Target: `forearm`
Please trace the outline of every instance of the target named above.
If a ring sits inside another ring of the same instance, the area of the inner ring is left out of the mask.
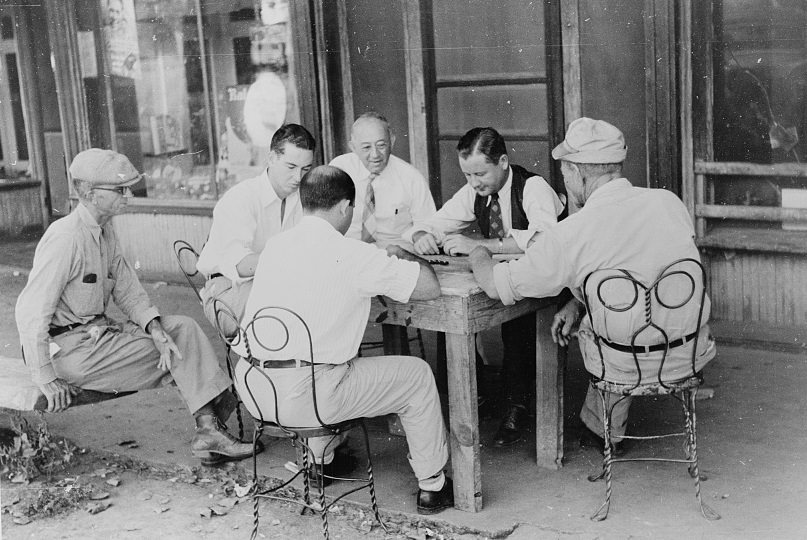
[[[495,299],[499,299],[500,297],[495,285],[493,270],[496,263],[492,258],[490,252],[485,248],[481,247],[473,250],[470,255],[472,270],[475,280],[490,298]]]
[[[253,277],[259,260],[260,255],[258,254],[252,253],[242,258],[240,262],[236,264],[236,269],[240,277],[244,278]]]

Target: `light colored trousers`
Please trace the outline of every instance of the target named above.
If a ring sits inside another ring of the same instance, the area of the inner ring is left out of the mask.
[[[355,358],[343,364],[326,364],[315,366],[318,409],[323,422],[334,423],[356,418],[398,414],[405,432],[409,451],[409,462],[418,480],[424,480],[442,471],[449,454],[445,427],[435,382],[431,369],[422,359],[406,356],[380,356]],[[276,421],[275,400],[271,385],[264,374],[271,378],[278,393],[279,421],[286,426],[319,426],[314,411],[311,390],[311,367],[268,369],[254,367],[242,358],[236,366],[234,377],[237,390],[245,406],[253,417]],[[333,458],[333,451],[338,444],[329,437],[308,440],[318,462],[329,463]]]
[[[200,291],[205,316],[215,328],[220,330],[225,336],[231,336],[235,334],[238,322],[243,316],[248,298],[254,280],[249,280],[234,285],[230,279],[223,276],[220,276],[207,281],[205,285]],[[215,300],[221,301],[231,310],[235,320],[225,316],[220,317],[217,325],[215,309]]]
[[[158,368],[159,354],[150,335],[131,321],[121,323],[107,319],[81,326],[51,339],[61,348],[53,357],[53,365],[58,377],[80,388],[104,392],[133,391],[159,387],[174,382],[191,412],[195,412],[231,386],[230,379],[221,368],[214,350],[198,324],[191,318],[183,316],[165,316],[160,318],[162,326],[175,342],[182,356],[181,360],[172,358],[170,371],[166,372]]]

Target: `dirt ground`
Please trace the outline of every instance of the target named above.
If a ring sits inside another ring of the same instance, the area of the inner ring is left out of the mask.
[[[244,492],[249,483],[241,467],[185,469],[160,469],[119,456],[78,450],[71,466],[50,479],[40,478],[29,484],[13,484],[5,478],[0,482],[2,538],[9,540],[22,539],[75,539],[98,538],[121,539],[159,538],[185,539],[212,538],[249,538],[253,522],[252,499]],[[450,539],[475,540],[483,537],[441,529],[433,523],[410,521],[402,516],[382,514],[389,533],[383,530],[365,509],[339,504],[330,515],[329,524],[331,539]],[[265,499],[260,504],[260,522],[258,538],[287,539],[321,538],[321,521],[318,515],[300,515],[301,505]],[[60,506],[73,506],[50,516],[51,509]],[[43,493],[52,495],[44,500]]]

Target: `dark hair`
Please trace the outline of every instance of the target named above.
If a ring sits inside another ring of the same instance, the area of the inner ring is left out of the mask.
[[[477,151],[486,156],[487,160],[492,163],[498,163],[501,156],[507,154],[506,145],[502,136],[493,127],[475,127],[464,134],[457,144],[457,150],[461,159],[467,159],[469,155]]]
[[[273,136],[270,145],[270,151],[274,152],[277,154],[283,154],[284,150],[284,145],[288,143],[301,149],[314,151],[316,147],[316,141],[309,131],[301,125],[291,123],[280,126]]]
[[[352,206],[355,202],[355,186],[350,176],[345,172],[337,167],[322,165],[313,168],[302,177],[299,189],[299,194],[303,208],[308,211],[315,210],[326,210],[332,208],[341,201],[346,199],[350,201]]]

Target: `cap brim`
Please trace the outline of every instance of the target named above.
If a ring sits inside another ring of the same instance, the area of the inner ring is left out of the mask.
[[[553,149],[551,154],[553,159],[558,160],[567,155],[572,154],[578,152],[573,148],[564,140]]]

